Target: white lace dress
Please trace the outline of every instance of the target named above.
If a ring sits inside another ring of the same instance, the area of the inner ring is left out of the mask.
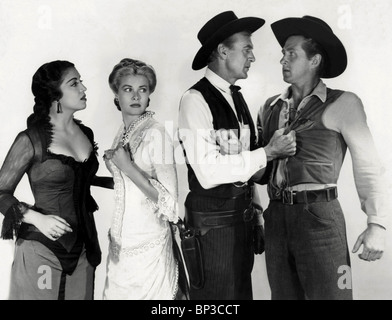
[[[173,255],[172,238],[169,221],[177,222],[178,218],[177,188],[177,177],[173,153],[173,145],[163,126],[153,119],[153,112],[147,112],[130,125],[127,135],[122,125],[114,140],[112,148],[116,147],[122,140],[128,143],[135,162],[150,178],[150,182],[158,190],[159,198],[157,203],[152,202],[136,185],[109,160],[107,164],[113,175],[114,179],[115,209],[109,234],[110,241],[107,265],[107,276],[103,295],[104,299],[160,300],[175,299],[178,287],[178,268],[177,263]]]

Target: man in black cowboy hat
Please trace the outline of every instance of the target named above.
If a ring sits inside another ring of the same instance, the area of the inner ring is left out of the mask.
[[[192,68],[198,70],[207,66],[205,77],[184,94],[181,100],[179,116],[179,135],[187,161],[189,190],[185,204],[186,209],[185,220],[186,226],[195,234],[193,247],[184,250],[184,254],[198,252],[195,256],[186,257],[191,286],[190,299],[252,299],[251,271],[253,267],[254,255],[252,244],[252,219],[254,211],[250,209],[252,201],[251,183],[247,182],[255,173],[265,168],[267,161],[279,156],[287,156],[295,153],[295,136],[291,135],[284,136],[282,130],[274,135],[270,143],[264,148],[256,149],[256,132],[250,113],[242,97],[232,92],[234,83],[239,79],[245,79],[251,65],[255,60],[251,38],[251,34],[265,24],[263,19],[253,17],[239,18],[230,10],[219,14],[207,22],[197,34],[202,46],[195,56]],[[216,134],[220,129],[233,130],[228,133],[224,130],[222,135]],[[234,149],[240,154],[231,155]],[[232,144],[228,147],[228,136]]]
[[[362,208],[368,216],[367,228],[359,237],[352,252],[357,252],[362,244],[363,251],[358,257],[368,261],[380,259],[383,253],[387,202],[384,183],[380,175],[380,165],[361,101],[354,93],[328,89],[320,78],[335,78],[346,70],[347,58],[344,46],[326,23],[319,18],[305,16],[301,18],[287,18],[273,23],[271,27],[282,49],[283,56],[281,60],[284,81],[291,85],[284,93],[268,99],[259,114],[258,123],[262,144],[268,143],[274,131],[280,128],[296,131],[297,150],[295,155],[286,159],[277,159],[272,162],[268,183],[269,205],[264,214],[265,226],[265,248],[268,277],[273,299],[352,299],[350,260],[343,213],[337,198],[337,182],[346,151],[348,146],[353,161],[354,177]]]

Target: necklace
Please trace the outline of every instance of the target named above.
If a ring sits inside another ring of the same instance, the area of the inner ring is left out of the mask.
[[[133,130],[141,123],[145,120],[145,119],[150,118],[154,115],[154,112],[150,111],[147,111],[129,125],[128,129],[125,130],[122,137],[122,147],[126,147],[125,146],[129,141],[130,135]]]

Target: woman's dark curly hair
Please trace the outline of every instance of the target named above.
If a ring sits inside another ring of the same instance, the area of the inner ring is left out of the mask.
[[[32,85],[31,87],[35,102],[33,110],[33,114],[31,114],[27,120],[27,125],[28,127],[36,123],[49,120],[49,110],[53,101],[61,99],[62,95],[60,88],[62,81],[67,70],[75,66],[72,62],[56,60],[43,65],[34,73],[32,80]]]

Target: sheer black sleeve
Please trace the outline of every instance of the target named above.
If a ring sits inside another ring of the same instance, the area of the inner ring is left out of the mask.
[[[98,187],[100,187],[110,189],[114,189],[114,181],[112,177],[107,177],[95,176],[92,181],[92,185]]]
[[[16,138],[9,151],[0,170],[0,211],[4,216],[3,224],[1,232],[1,237],[4,239],[13,239],[14,233],[17,235],[21,221],[26,208],[24,204],[18,201],[14,196],[14,192],[24,174],[28,169],[34,157],[34,149],[30,139],[25,132],[21,132]]]

